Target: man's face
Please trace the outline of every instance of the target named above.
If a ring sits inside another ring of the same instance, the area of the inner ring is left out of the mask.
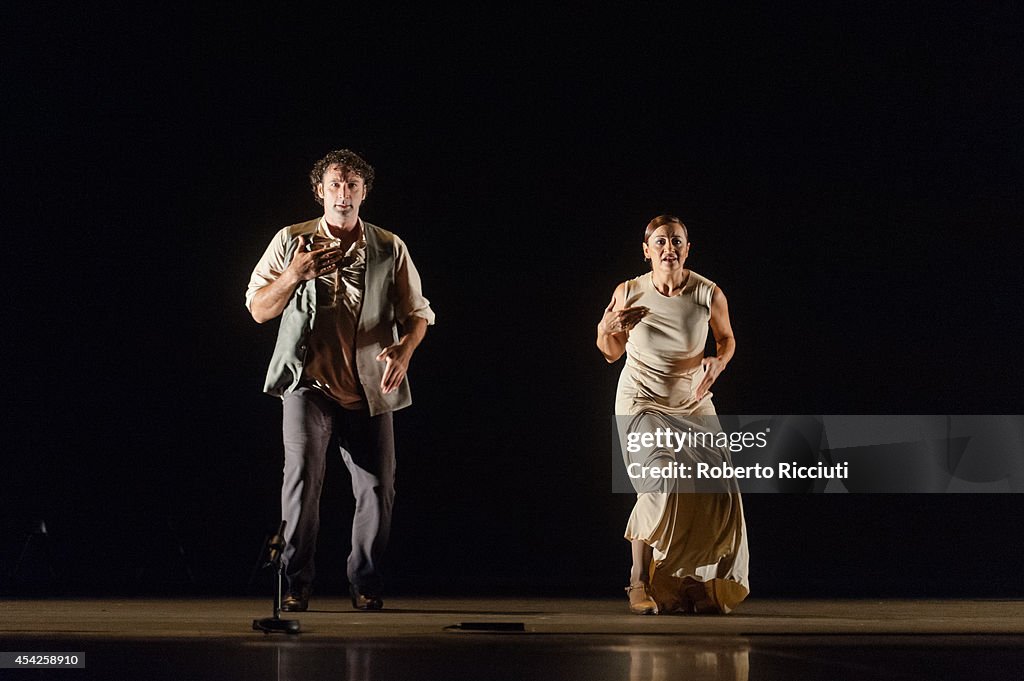
[[[334,163],[325,172],[322,180],[318,186],[318,195],[323,199],[325,215],[329,223],[340,225],[355,219],[358,215],[360,206],[366,195],[366,188],[363,178],[359,175],[353,172],[344,173],[338,165]]]

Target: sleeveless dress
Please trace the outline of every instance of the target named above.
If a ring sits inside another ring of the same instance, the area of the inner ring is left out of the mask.
[[[664,427],[680,432],[696,429],[720,430],[710,392],[698,401],[695,390],[705,372],[698,359],[702,357],[708,336],[714,283],[691,270],[680,294],[667,297],[655,289],[651,272],[625,282],[625,307],[644,306],[650,311],[629,333],[626,344],[626,362],[619,379],[614,408],[621,431],[650,433]],[[734,479],[722,482],[722,493],[691,492],[679,493],[639,491],[625,531],[625,539],[643,541],[653,548],[652,591],[660,612],[729,612],[749,594],[747,537],[739,488]],[[686,446],[670,453],[676,462],[692,467],[697,461],[732,464],[727,448]],[[634,460],[623,446],[628,463]]]

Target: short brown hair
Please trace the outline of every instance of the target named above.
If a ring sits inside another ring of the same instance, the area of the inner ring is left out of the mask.
[[[645,230],[644,237],[644,244],[648,241],[654,232],[660,227],[666,224],[677,224],[683,228],[684,236],[688,243],[688,230],[684,223],[676,216],[663,214],[656,217],[649,222]]]

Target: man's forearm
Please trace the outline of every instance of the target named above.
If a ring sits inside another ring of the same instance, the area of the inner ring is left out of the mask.
[[[254,319],[260,324],[280,316],[301,280],[286,270],[280,277],[270,284],[257,291],[253,297],[250,312]]]
[[[416,349],[423,339],[425,335],[428,325],[427,320],[421,317],[411,316],[402,325],[402,329],[403,333],[399,341],[402,345],[406,346],[410,352]]]

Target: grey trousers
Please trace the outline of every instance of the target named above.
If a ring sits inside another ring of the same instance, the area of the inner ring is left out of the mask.
[[[314,557],[319,526],[319,501],[326,468],[326,456],[329,449],[337,447],[350,474],[355,502],[350,553],[346,567],[349,583],[360,593],[379,594],[382,586],[381,562],[389,537],[394,496],[395,458],[392,412],[371,416],[367,410],[355,411],[345,409],[316,389],[299,388],[283,397],[283,433],[285,457],[281,499],[283,520],[287,521],[284,537],[287,543],[284,556],[290,591],[297,592],[311,587],[315,574]]]

